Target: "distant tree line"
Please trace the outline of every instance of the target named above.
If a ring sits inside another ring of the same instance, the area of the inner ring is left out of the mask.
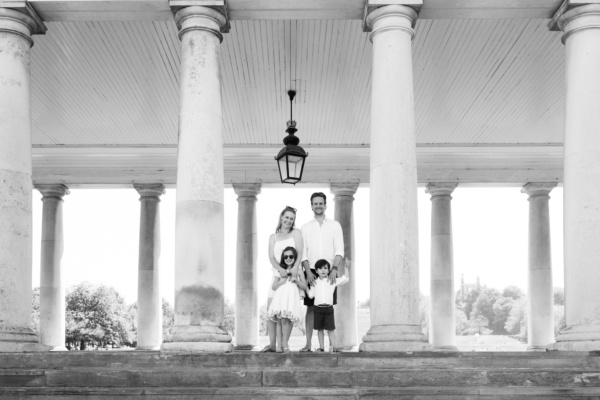
[[[516,286],[508,286],[502,291],[481,286],[470,291],[462,298],[459,291],[456,296],[456,335],[486,334],[511,335],[522,340],[527,340],[527,299],[523,290]],[[564,312],[564,293],[562,288],[554,288],[554,308],[555,334],[565,327]],[[421,296],[419,307],[421,325],[423,333],[428,335],[429,327],[430,299],[426,296]],[[358,308],[370,309],[370,298],[358,303]]]
[[[127,305],[124,298],[113,288],[106,285],[96,285],[86,282],[67,288],[65,301],[66,305],[66,341],[65,346],[70,350],[104,349],[110,347],[137,347],[137,303]],[[162,298],[163,328],[163,341],[171,341],[171,330],[174,325],[174,309],[166,300]],[[31,328],[39,334],[39,322],[40,288],[34,288],[32,299]],[[234,308],[231,302],[226,299],[224,328],[233,334],[233,327],[235,316]]]

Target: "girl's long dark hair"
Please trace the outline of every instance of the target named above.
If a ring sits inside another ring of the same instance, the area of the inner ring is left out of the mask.
[[[294,264],[296,261],[298,256],[297,252],[295,248],[291,246],[289,246],[285,248],[281,254],[280,265],[282,268],[286,269],[289,267],[285,264],[284,259],[284,253],[287,251],[292,251],[293,254],[295,258],[294,259]]]

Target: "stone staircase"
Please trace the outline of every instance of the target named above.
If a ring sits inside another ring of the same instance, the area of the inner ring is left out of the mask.
[[[54,398],[77,399],[198,399],[445,399],[600,399],[600,352],[583,353],[547,352],[393,353],[340,353],[335,355],[310,353],[268,354],[252,352],[188,354],[168,354],[156,352],[116,351],[54,353],[0,353],[0,399],[43,399]]]

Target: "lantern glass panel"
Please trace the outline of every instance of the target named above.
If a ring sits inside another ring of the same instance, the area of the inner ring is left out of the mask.
[[[289,178],[293,178],[298,179],[301,177],[302,169],[304,161],[304,158],[302,157],[292,155],[288,155]]]

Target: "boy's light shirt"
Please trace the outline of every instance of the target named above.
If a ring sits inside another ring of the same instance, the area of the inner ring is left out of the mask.
[[[332,305],[333,303],[333,294],[336,287],[344,284],[348,282],[349,278],[344,275],[337,278],[335,283],[331,284],[327,278],[318,278],[315,282],[314,286],[310,288],[308,292],[308,296],[315,299],[314,304],[317,305],[325,304]]]

